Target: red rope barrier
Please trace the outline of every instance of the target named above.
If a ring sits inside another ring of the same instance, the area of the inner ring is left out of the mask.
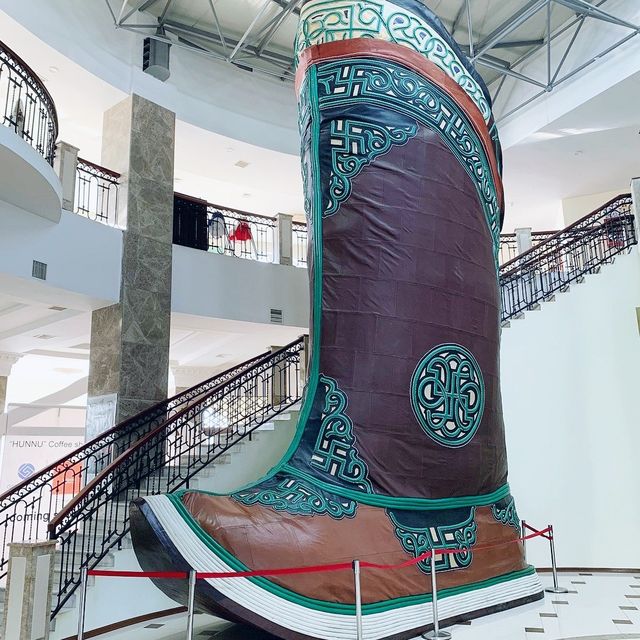
[[[540,535],[548,540],[551,540],[553,536],[553,527],[549,526],[543,531],[539,531],[529,525],[525,522],[522,523],[524,529],[528,530]]]
[[[333,564],[290,568],[280,568],[260,570],[233,572],[197,572],[197,579],[227,579],[232,578],[263,577],[351,570],[354,565],[350,562]],[[92,569],[86,573],[91,576],[133,578],[187,579],[189,574],[185,572],[153,572],[113,571]],[[421,562],[434,556],[460,553],[465,550],[455,549],[437,549],[433,551],[428,551],[417,557],[396,565],[387,565],[361,561],[360,564],[361,568],[366,568],[384,570],[396,570],[416,565]],[[474,546],[470,551],[476,552],[524,541],[538,537],[543,537],[550,540],[552,533],[552,527],[550,526],[543,530],[537,530],[525,524],[525,528],[534,532],[511,541]]]

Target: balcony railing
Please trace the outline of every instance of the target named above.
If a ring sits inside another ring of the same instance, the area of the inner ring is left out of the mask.
[[[208,251],[248,259],[272,263],[276,261],[277,251],[277,224],[276,219],[209,204],[207,210]]]
[[[20,57],[0,41],[0,106],[3,125],[12,129],[43,156],[49,164],[53,165],[58,128],[57,115],[53,99],[37,75]]]
[[[499,261],[500,265],[503,265],[517,257],[519,253],[517,241],[517,237],[515,233],[510,233],[506,234],[501,234]],[[531,231],[531,240],[532,248],[543,242],[556,233],[558,231]]]
[[[83,159],[78,159],[76,174],[76,181],[74,199],[74,212],[91,220],[112,226],[120,226],[118,218],[118,194],[120,174]]]

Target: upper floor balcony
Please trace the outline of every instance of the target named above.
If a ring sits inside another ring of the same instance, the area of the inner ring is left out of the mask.
[[[55,105],[51,96],[38,76],[15,52],[0,42],[0,114],[2,126],[0,130],[0,191],[7,202],[35,214],[54,220],[60,219],[61,185],[53,169],[55,154],[55,146],[58,133],[58,120]]]

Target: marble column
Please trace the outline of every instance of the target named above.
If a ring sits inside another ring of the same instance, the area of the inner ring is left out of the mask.
[[[101,164],[121,174],[118,219],[126,222],[126,230],[123,234],[123,249],[120,300],[118,304],[94,311],[92,319],[87,426],[87,437],[95,435],[111,424],[125,420],[167,397],[170,329],[173,221],[173,187],[175,132],[175,114],[134,94],[112,108],[104,114]]]
[[[49,640],[49,620],[54,572],[53,571],[56,545],[55,541],[33,543],[11,543],[9,547],[10,551],[7,582],[4,605],[4,624],[3,633],[0,637],[13,640]]]

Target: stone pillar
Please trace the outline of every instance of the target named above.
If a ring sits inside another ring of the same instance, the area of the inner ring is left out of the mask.
[[[633,178],[631,182],[631,192],[633,203],[632,207],[635,219],[636,238],[640,240],[640,177],[636,178]]]
[[[172,370],[174,377],[176,389],[176,394],[181,393],[192,387],[197,385],[214,376],[216,372],[214,368],[206,367],[196,367],[173,365]]]
[[[4,625],[2,637],[8,640],[49,640],[49,619],[51,607],[53,580],[54,575],[53,571],[56,545],[55,541],[30,543],[13,543],[9,545],[10,552],[7,583],[4,602]]]
[[[515,229],[516,242],[517,246],[517,254],[519,255],[532,248],[532,230],[529,226],[528,228],[519,228]]]
[[[56,155],[54,161],[54,169],[59,178],[62,185],[62,208],[68,211],[74,211],[75,204],[76,171],[77,169],[79,149],[65,142],[58,142],[56,146]]]
[[[272,370],[271,395],[271,401],[272,405],[276,406],[282,403],[285,399],[287,395],[287,386],[288,382],[285,368],[281,365],[279,366],[274,366]],[[273,354],[282,349],[282,346],[271,346],[269,351]]]
[[[292,265],[293,261],[293,249],[292,228],[293,216],[286,214],[279,213],[277,217],[278,252],[278,263],[284,265]]]
[[[104,114],[102,164],[121,174],[118,219],[127,224],[123,236],[123,249],[120,299],[119,304],[93,312],[92,323],[87,420],[87,435],[98,433],[114,414],[115,422],[120,422],[166,398],[168,383],[173,223],[173,197],[175,114],[137,95],[133,95],[113,107]]]
[[[18,354],[9,352],[0,352],[0,415],[6,411],[6,403],[8,379],[12,369],[13,365],[17,363],[22,354]]]

